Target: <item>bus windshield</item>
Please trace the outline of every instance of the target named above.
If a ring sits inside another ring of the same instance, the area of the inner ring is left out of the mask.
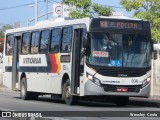
[[[87,54],[87,59],[88,63],[93,65],[100,66],[120,67],[148,67],[151,65],[150,61],[151,57],[150,48],[150,39],[149,35],[138,33],[121,33],[97,32],[94,32],[90,33],[91,40],[90,38],[90,44],[91,46],[89,47],[90,51],[88,55]]]

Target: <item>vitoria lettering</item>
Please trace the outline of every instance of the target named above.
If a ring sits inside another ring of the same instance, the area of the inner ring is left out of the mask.
[[[23,58],[23,64],[41,64],[41,58]]]

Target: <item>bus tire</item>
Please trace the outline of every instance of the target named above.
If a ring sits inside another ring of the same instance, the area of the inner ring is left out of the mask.
[[[122,96],[121,97],[117,97],[115,98],[115,102],[118,107],[124,107],[128,104],[129,98],[130,97]]]
[[[63,88],[63,95],[61,96],[64,96],[64,100],[67,105],[74,105],[78,104],[78,97],[76,96],[71,95],[71,90],[70,83],[69,79],[64,83]]]
[[[29,100],[31,97],[31,93],[27,91],[27,84],[26,79],[27,78],[23,77],[20,84],[20,95],[23,100]]]

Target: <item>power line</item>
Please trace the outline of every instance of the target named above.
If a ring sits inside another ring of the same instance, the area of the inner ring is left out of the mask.
[[[22,7],[30,5],[33,5],[35,3],[26,3],[28,4],[16,5],[18,6],[13,6],[2,8],[0,8],[0,11],[5,10],[16,8]],[[39,1],[38,3],[45,2],[43,1]]]
[[[54,0],[48,0],[48,2],[53,3],[61,3]]]
[[[11,9],[22,7],[32,5],[36,3],[28,3],[26,4],[19,5],[15,6],[12,6],[8,7],[0,8],[0,11]],[[119,7],[115,6],[103,5],[107,7],[117,8],[124,9],[123,7]],[[47,2],[52,3],[61,3],[54,0],[50,0]],[[44,1],[40,1],[37,3],[46,2]]]
[[[34,4],[35,3],[30,3],[26,4],[14,6],[2,8],[0,8],[1,12],[3,10],[13,9],[14,8],[22,7]]]

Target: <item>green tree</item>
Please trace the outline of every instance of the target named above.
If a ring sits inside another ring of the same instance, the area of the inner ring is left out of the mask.
[[[0,27],[0,38],[4,38],[5,36],[5,31],[9,29],[12,29],[14,27],[11,25],[7,24],[5,25],[1,24]]]
[[[92,4],[92,8],[98,15],[99,16],[107,16],[111,15],[112,11],[113,13],[114,11],[112,8],[103,6],[104,5],[96,4]]]
[[[160,6],[159,8],[160,4],[160,0],[121,0],[121,5],[128,11],[134,11],[134,17],[141,18],[141,19],[149,21],[151,25],[152,37],[153,40],[156,41],[160,41]]]
[[[80,18],[89,17],[93,16],[91,10],[92,10],[99,16],[109,16],[113,10],[112,8],[106,7],[99,4],[95,4],[90,1],[92,0],[62,0],[63,3],[70,5],[74,5],[76,8],[76,9],[71,11],[69,15],[71,18]]]

